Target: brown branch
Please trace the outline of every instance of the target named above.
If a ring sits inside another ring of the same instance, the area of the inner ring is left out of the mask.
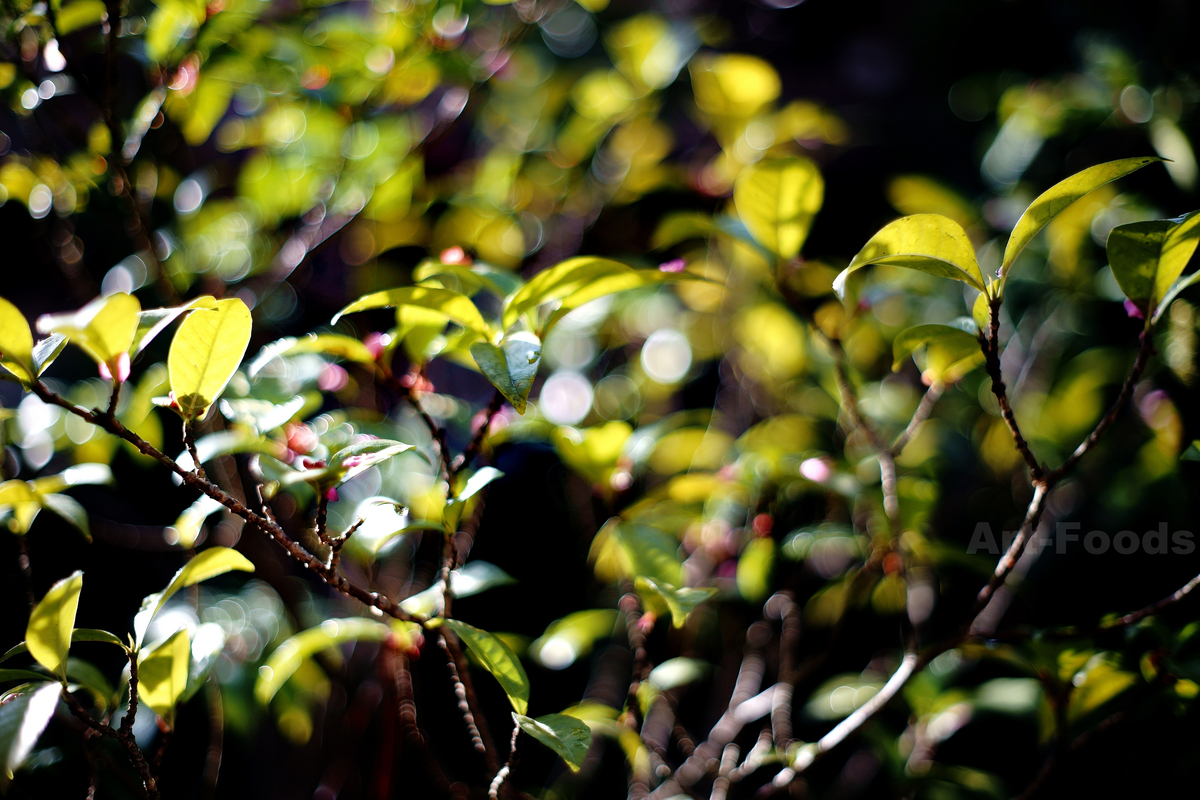
[[[328,502],[328,494],[324,493],[318,492],[316,517],[315,520],[315,531],[319,541],[323,544],[329,545],[330,541],[326,529],[327,524]]]
[[[510,772],[516,755],[516,748],[518,736],[521,730],[519,726],[514,725],[510,742],[510,750],[508,758],[505,764],[500,769],[491,783],[489,787],[488,794],[490,800],[498,800],[500,789],[504,781]]]
[[[195,440],[193,423],[189,421],[184,423],[182,427],[183,439],[186,449],[193,462],[193,469],[200,479],[207,479],[199,458]],[[108,417],[113,417],[111,410]]]
[[[890,451],[893,457],[898,456],[915,434],[920,425],[929,418],[937,401],[944,391],[945,385],[935,382],[928,387],[907,427],[892,444]]]
[[[351,582],[291,538],[281,526],[267,515],[256,513],[209,481],[183,468],[175,461],[127,429],[120,421],[97,410],[91,411],[76,406],[37,382],[32,385],[32,391],[46,402],[55,404],[130,443],[145,455],[159,462],[180,477],[183,483],[198,489],[276,541],[293,558],[309,569],[332,588],[398,619],[422,623],[414,619],[389,598],[377,592],[371,592]]]
[[[131,731],[125,729],[123,724],[119,730],[105,723],[94,719],[72,695],[64,687],[61,694],[72,714],[87,726],[105,736],[115,739],[123,745],[127,751],[131,762],[143,784],[148,800],[157,800],[159,794],[156,781]],[[130,654],[131,664],[136,662],[136,654]],[[131,699],[131,708],[136,701]]]
[[[451,460],[446,442],[445,430],[434,421],[421,405],[418,397],[411,387],[405,385],[394,375],[390,368],[378,361],[376,365],[380,380],[391,389],[401,395],[417,413],[428,429],[433,440],[437,446],[442,478],[450,484],[453,471],[451,464]]]
[[[497,389],[486,409],[483,421],[465,450],[453,461],[450,471],[451,478],[457,477],[459,473],[469,465],[474,456],[478,454],[489,430],[492,418],[498,413],[504,402],[504,397]]]
[[[979,332],[979,342],[985,358],[985,367],[991,379],[991,389],[998,402],[1003,418],[1010,430],[1016,447],[1028,466],[1032,478],[1035,482],[1043,480],[1044,472],[1022,434],[1007,396],[1007,392],[1002,373],[999,355],[1000,299],[995,299],[990,306],[990,335],[985,337],[984,332]]]
[[[438,634],[437,644],[446,653],[448,668],[458,703],[458,707],[470,735],[473,747],[484,759],[489,773],[498,770],[499,766],[495,750],[486,728],[486,724],[481,715],[477,716],[473,709],[478,705],[472,689],[468,689],[469,675],[464,681],[463,676],[467,674],[468,666],[462,653],[455,643],[451,643],[452,632]]]

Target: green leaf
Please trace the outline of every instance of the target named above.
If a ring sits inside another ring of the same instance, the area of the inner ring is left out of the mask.
[[[180,514],[173,526],[178,537],[178,544],[185,549],[193,547],[199,535],[201,527],[207,518],[217,511],[224,509],[224,505],[207,495],[203,494]]]
[[[77,571],[71,575],[55,583],[37,605],[31,614],[26,633],[26,644],[33,658],[61,680],[65,680],[66,659],[70,646],[82,583],[83,572]]]
[[[107,679],[99,669],[89,662],[73,657],[68,658],[66,673],[68,680],[89,690],[98,704],[106,711],[114,702],[115,691]]]
[[[37,330],[42,334],[59,333],[89,354],[96,362],[106,364],[113,375],[119,374],[118,358],[129,351],[138,327],[141,307],[136,297],[123,293],[117,293],[105,298],[97,298],[75,312],[43,316],[37,320]]]
[[[32,355],[33,343],[32,331],[24,315],[10,301],[0,298],[0,364],[20,380],[28,384],[33,378],[35,374]]]
[[[58,704],[61,687],[55,683],[51,683],[13,697],[0,705],[0,757],[3,761],[3,768],[0,772],[0,788],[6,791],[15,771],[23,764],[52,717]]]
[[[178,329],[172,342],[168,359],[170,385],[181,415],[186,420],[202,419],[219,396],[239,366],[250,340],[252,324],[250,311],[239,298],[218,301],[214,310],[191,314]]]
[[[927,378],[942,383],[952,383],[984,362],[985,358],[979,344],[974,320],[961,318],[949,324],[932,324],[917,326],[902,331],[893,341],[893,372],[900,370],[908,356],[923,346],[928,346],[924,371]]]
[[[343,315],[370,309],[410,305],[439,312],[465,328],[481,335],[487,336],[487,326],[478,309],[468,297],[450,290],[425,287],[403,287],[370,294],[363,297],[339,311],[331,321],[334,325]]]
[[[273,651],[263,666],[259,668],[254,690],[255,697],[262,706],[268,704],[282,686],[300,667],[303,662],[317,653],[344,642],[361,640],[382,641],[392,635],[392,630],[387,624],[364,618],[325,620],[320,626],[306,630],[289,638]]]
[[[485,561],[472,561],[460,568],[452,571],[450,575],[450,590],[453,597],[458,598],[475,595],[494,587],[513,584],[517,581],[495,565]]]
[[[1007,243],[1000,271],[1000,279],[1005,279],[1012,264],[1027,245],[1051,220],[1077,200],[1105,184],[1138,170],[1147,165],[1165,160],[1157,157],[1137,157],[1102,163],[1084,170],[1058,183],[1042,194],[1027,208],[1014,227]]]
[[[657,270],[636,270],[629,267],[626,272],[601,276],[578,289],[563,299],[551,315],[542,326],[541,333],[543,337],[568,313],[591,301],[613,294],[665,283],[683,280],[705,280],[698,276],[687,273],[674,273]]]
[[[1113,274],[1125,295],[1155,321],[1166,304],[1163,300],[1171,291],[1200,243],[1200,210],[1175,220],[1157,220],[1131,223],[1115,227],[1110,233],[1106,247]]]
[[[156,337],[177,318],[197,308],[213,310],[217,307],[215,299],[211,296],[205,295],[196,298],[183,305],[175,307],[146,310],[140,311],[137,328],[129,350],[131,357],[140,354],[149,344]]]
[[[653,249],[660,250],[690,239],[707,239],[717,230],[710,216],[699,212],[686,212],[673,212],[664,216],[656,229],[651,242]]]
[[[248,376],[252,378],[267,364],[276,358],[284,356],[314,353],[331,356],[365,364],[373,364],[375,359],[371,352],[362,341],[346,335],[328,334],[310,334],[301,338],[288,337],[264,346],[247,369]]]
[[[170,723],[176,702],[185,689],[187,684],[190,655],[190,640],[187,628],[182,628],[152,650],[142,653],[139,658],[138,679],[138,700],[151,708]]]
[[[572,613],[550,624],[542,635],[530,645],[529,655],[547,668],[557,670],[565,669],[581,657],[590,652],[596,640],[613,636],[619,622],[618,611],[611,609],[591,609]]]
[[[35,377],[39,377],[54,361],[66,346],[68,340],[64,335],[55,333],[39,341],[33,348],[32,355]]]
[[[471,355],[482,372],[510,403],[517,412],[523,415],[527,406],[527,399],[533,383],[541,356],[541,340],[532,333],[521,331],[506,337],[499,346],[486,342],[476,342],[470,346]]]
[[[116,645],[123,650],[128,650],[127,646],[115,635],[106,631],[94,629],[77,628],[72,631],[71,638],[71,643],[82,642],[98,642]],[[18,655],[28,652],[28,644],[24,641],[11,648],[0,657],[0,663]]]
[[[846,281],[850,273],[870,264],[880,264],[914,269],[933,275],[962,281],[982,292],[987,292],[982,274],[977,263],[973,246],[962,227],[949,218],[934,214],[918,214],[895,220],[876,233],[833,282],[833,287],[838,296],[844,298]]]
[[[543,304],[565,298],[584,288],[593,282],[610,276],[627,274],[634,271],[631,267],[615,261],[593,257],[575,257],[540,272],[509,298],[502,315],[502,327],[506,330],[522,315]]]
[[[485,466],[476,471],[468,478],[461,491],[457,494],[455,499],[464,502],[472,497],[492,482],[504,476],[503,472],[493,467]]]
[[[250,452],[264,453],[270,455],[279,455],[282,446],[252,431],[244,429],[217,431],[202,437],[196,441],[196,451],[201,463],[207,463],[218,456]],[[194,466],[190,453],[182,451],[175,460],[182,468],[191,470]]]
[[[515,710],[523,714],[527,708],[530,688],[527,676],[518,658],[503,641],[492,634],[457,620],[447,619],[443,623],[458,636],[501,685]]]
[[[36,681],[48,681],[52,679],[45,674],[19,669],[0,669],[0,682],[10,682],[19,681],[23,682]]]
[[[87,540],[91,541],[91,537],[87,511],[84,506],[73,498],[63,494],[50,494],[39,497],[42,507],[52,512],[66,521],[82,533]]]
[[[307,482],[324,491],[346,482],[369,469],[403,452],[413,449],[413,445],[385,439],[372,439],[343,448],[330,456],[328,466],[296,471],[286,474],[285,483]]]
[[[554,751],[563,758],[573,772],[578,771],[583,763],[591,744],[591,730],[586,723],[574,717],[560,714],[549,714],[534,719],[519,713],[513,713],[513,719],[521,730]]]
[[[739,216],[757,242],[782,259],[789,260],[797,256],[808,234],[815,216],[822,204],[824,188],[823,179],[815,164],[808,159],[796,157],[762,162],[743,169],[736,179],[733,196]]]
[[[715,588],[679,588],[639,575],[635,580],[635,587],[643,598],[648,598],[650,606],[665,606],[671,616],[673,627],[682,629],[688,615],[701,603],[718,594]]]
[[[174,593],[184,588],[234,570],[250,572],[254,571],[254,564],[240,553],[228,547],[211,547],[199,553],[177,572],[164,590],[147,596],[134,620],[134,627],[136,647],[140,648],[147,629],[154,616]]]

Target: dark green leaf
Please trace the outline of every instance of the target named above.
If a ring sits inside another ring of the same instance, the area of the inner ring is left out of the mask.
[[[470,352],[482,372],[520,414],[524,414],[527,406],[527,399],[536,375],[541,356],[541,341],[533,333],[519,332],[506,337],[499,346],[484,342],[477,342],[471,345]]]
[[[492,634],[457,620],[447,619],[443,623],[460,638],[491,674],[495,677],[507,694],[514,709],[523,714],[527,708],[530,688],[528,678],[518,658],[504,642]]]
[[[576,718],[560,714],[545,715],[535,719],[513,712],[513,718],[521,730],[559,754],[573,771],[578,771],[582,765],[591,744],[591,731],[586,723]]]

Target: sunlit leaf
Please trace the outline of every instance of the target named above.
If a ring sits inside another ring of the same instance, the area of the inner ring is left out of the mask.
[[[519,317],[543,304],[564,299],[600,279],[616,275],[624,275],[634,271],[631,267],[615,261],[593,257],[576,257],[560,263],[537,274],[512,296],[505,305],[501,323],[506,331]]]
[[[182,315],[198,308],[212,310],[217,307],[215,299],[205,294],[177,307],[145,310],[140,311],[138,325],[129,350],[131,357],[141,353],[150,343],[159,334],[174,321]]]
[[[516,580],[495,565],[485,561],[472,561],[450,573],[450,591],[455,598],[471,596],[495,587],[514,584]]]
[[[299,338],[288,337],[264,346],[247,368],[248,377],[253,377],[267,364],[278,357],[308,353],[317,353],[366,364],[374,364],[374,357],[371,352],[360,340],[345,335],[344,334],[312,334]]]
[[[635,586],[641,596],[653,605],[664,605],[671,616],[673,628],[683,628],[689,614],[701,603],[716,595],[717,590],[713,588],[679,588],[639,575],[635,580]]]
[[[55,583],[47,592],[31,613],[25,640],[29,651],[35,660],[61,680],[65,680],[66,659],[70,646],[82,583],[83,572],[77,571],[70,576]]]
[[[574,717],[560,714],[545,715],[534,719],[514,712],[512,716],[521,730],[559,754],[573,771],[578,771],[582,765],[591,744],[591,730],[586,723]]]
[[[443,623],[460,638],[483,665],[497,680],[508,696],[511,704],[516,711],[523,714],[527,709],[529,694],[529,682],[523,667],[517,657],[506,644],[494,635],[457,620],[447,619]]]
[[[221,399],[218,406],[224,416],[249,427],[259,434],[268,433],[281,427],[295,417],[307,405],[305,396],[297,396],[279,405],[266,400],[244,398],[231,400]],[[201,460],[207,460],[202,453]],[[196,449],[200,449],[198,441]]]
[[[457,500],[464,501],[468,500],[492,482],[504,476],[504,472],[489,466],[485,466],[474,472],[468,479],[456,496]]]
[[[254,564],[237,551],[227,547],[212,547],[200,552],[175,574],[165,589],[160,592],[149,595],[144,599],[141,609],[134,618],[135,642],[139,648],[143,641],[150,622],[171,596],[181,589],[234,570],[239,571],[254,572]]]
[[[23,764],[53,716],[59,700],[61,689],[58,683],[49,683],[9,699],[0,706],[0,756],[3,760],[3,769],[0,773],[0,788],[6,791],[15,771]]]
[[[824,190],[823,178],[814,163],[805,158],[790,158],[760,162],[744,169],[735,181],[734,198],[739,216],[754,238],[765,248],[786,261],[798,255],[816,214],[822,205]]]
[[[105,4],[100,0],[74,0],[73,2],[65,3],[57,16],[57,31],[59,35],[64,35],[89,26],[100,24],[107,12]]]
[[[392,635],[392,629],[384,623],[364,618],[329,619],[317,627],[304,631],[289,638],[273,651],[263,666],[259,668],[254,690],[255,697],[260,704],[267,705],[287,680],[294,675],[304,661],[319,652],[344,642],[361,640],[382,641]]]
[[[7,300],[0,298],[0,365],[24,382],[29,382],[34,376],[32,332],[24,315]]]
[[[182,628],[152,650],[143,652],[139,658],[138,683],[139,700],[169,721],[173,714],[175,703],[186,688],[191,650],[188,628]]]
[[[187,420],[202,419],[227,385],[240,364],[250,340],[252,323],[250,312],[243,301],[233,298],[218,301],[214,310],[201,310],[189,315],[177,331],[171,345],[168,361],[170,383],[180,414]]]
[[[57,494],[50,494],[41,496],[40,501],[43,508],[52,512],[66,521],[78,530],[91,542],[91,537],[87,511],[81,503],[67,495]]]
[[[207,518],[212,514],[224,508],[223,504],[203,494],[180,514],[173,526],[177,535],[179,545],[184,548],[189,548],[193,547],[199,535],[201,527]]]
[[[710,668],[707,663],[693,658],[678,657],[669,659],[654,667],[646,679],[661,691],[666,691],[698,680],[708,673]]]
[[[66,346],[68,339],[61,334],[55,333],[39,341],[33,346],[32,359],[35,373],[35,377],[39,377],[54,361]]]
[[[563,298],[558,306],[541,327],[542,336],[546,335],[563,317],[583,305],[597,299],[618,293],[666,283],[687,280],[704,280],[698,276],[689,273],[673,272],[666,272],[659,270],[637,270],[628,267],[626,271],[600,276]]]
[[[99,463],[80,463],[67,468],[56,474],[33,479],[29,484],[37,491],[44,494],[60,492],[67,488],[80,485],[91,485],[112,483],[113,479],[111,468],[107,464]]]
[[[933,275],[962,281],[981,292],[986,292],[985,282],[976,260],[974,248],[962,227],[948,218],[932,214],[921,214],[900,218],[886,226],[873,236],[835,280],[832,286],[839,297],[844,297],[847,277],[853,272],[870,264],[880,264],[918,270]]]
[[[922,347],[928,347],[925,371],[927,376],[939,382],[948,383],[956,381],[968,372],[983,363],[985,358],[980,347],[974,321],[965,317],[948,324],[932,324],[918,326],[904,330],[893,340],[893,371],[899,371],[910,354]]]
[[[612,609],[595,609],[575,612],[550,624],[542,635],[530,645],[529,655],[547,668],[557,670],[564,669],[591,651],[594,642],[598,639],[612,636],[619,622],[619,613]]]
[[[413,445],[385,439],[371,439],[345,447],[331,455],[327,466],[295,471],[287,474],[286,482],[293,483],[301,481],[309,483],[323,491],[345,482],[373,467],[401,453],[413,449]]]
[[[753,604],[765,598],[770,589],[772,572],[775,558],[775,543],[770,537],[758,537],[750,541],[743,550],[738,562],[736,577],[738,589],[742,596]]]
[[[528,395],[531,390],[541,356],[541,341],[534,334],[522,331],[512,334],[504,339],[499,346],[486,342],[477,342],[471,345],[470,352],[482,372],[521,415],[525,413]]]
[[[424,287],[403,287],[367,295],[345,307],[335,315],[332,321],[334,325],[343,315],[371,309],[409,305],[424,308],[441,313],[465,328],[481,335],[487,335],[487,326],[478,309],[470,299],[464,295],[449,290]]]
[[[128,649],[125,643],[113,634],[102,630],[82,628],[75,628],[71,634],[71,642],[99,642],[114,645],[124,650]],[[0,663],[16,656],[28,652],[28,644],[23,641],[0,656]]]
[[[1108,183],[1163,159],[1156,157],[1137,157],[1102,163],[1086,169],[1056,184],[1038,197],[1024,212],[1014,227],[1007,243],[1000,271],[1000,278],[1006,278],[1012,264],[1029,242],[1056,216],[1077,200]]]
[[[95,299],[77,311],[39,317],[37,324],[38,331],[44,334],[59,333],[86,352],[97,362],[107,365],[112,375],[119,374],[118,357],[128,353],[138,328],[141,306],[136,297],[123,293],[118,293],[109,296]]]

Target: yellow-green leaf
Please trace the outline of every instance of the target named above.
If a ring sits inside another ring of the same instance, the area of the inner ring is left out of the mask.
[[[507,694],[514,709],[522,715],[527,709],[530,688],[527,676],[518,658],[503,641],[492,634],[457,620],[447,619],[443,623],[458,636],[491,674],[495,677]]]
[[[339,311],[331,322],[336,323],[343,315],[371,309],[410,305],[437,311],[467,329],[483,335],[487,335],[487,326],[478,309],[470,299],[464,295],[448,290],[429,287],[404,287],[374,293],[363,297]]]
[[[57,683],[49,683],[32,690],[7,699],[0,707],[0,790],[6,791],[15,771],[22,765],[53,716],[59,700],[61,688]]]
[[[756,241],[769,251],[787,261],[797,256],[808,234],[815,216],[822,204],[824,188],[823,179],[815,164],[808,159],[796,157],[762,162],[744,169],[737,178],[734,190],[734,199],[739,216]]]
[[[57,33],[62,36],[88,26],[98,24],[105,18],[107,12],[105,4],[100,0],[74,0],[74,2],[64,4],[57,17]]]
[[[513,713],[513,718],[521,730],[534,738],[554,751],[563,758],[573,772],[579,771],[591,745],[591,730],[585,722],[572,716],[560,714],[549,714],[534,719],[519,713]]]
[[[907,357],[923,346],[927,348],[924,372],[927,377],[940,383],[953,383],[968,372],[983,363],[985,358],[980,347],[974,321],[963,318],[948,324],[931,324],[916,326],[903,331],[893,340],[893,371],[900,371]]]
[[[565,298],[594,282],[610,276],[628,274],[634,271],[631,267],[615,261],[592,257],[575,257],[539,273],[508,299],[502,317],[502,325],[506,330],[523,314],[543,304]]]
[[[186,419],[202,419],[220,395],[240,364],[250,340],[252,324],[250,311],[239,298],[218,301],[216,309],[193,312],[178,329],[172,342],[168,359],[170,385],[182,416]]]
[[[317,653],[344,642],[361,640],[380,641],[387,639],[392,633],[392,629],[384,623],[364,618],[325,620],[320,626],[306,630],[289,638],[273,651],[263,666],[259,668],[254,690],[255,697],[259,703],[265,705],[269,703],[281,687],[300,667],[303,662]]]
[[[587,283],[564,298],[541,328],[541,334],[544,338],[554,326],[567,314],[585,304],[602,297],[622,292],[679,280],[704,280],[698,276],[687,273],[675,273],[649,269],[641,270],[627,268],[625,272],[604,275]]]
[[[253,377],[264,367],[277,357],[310,353],[316,353],[368,364],[374,363],[374,356],[362,341],[342,334],[310,334],[301,338],[287,337],[265,345],[247,368],[248,376]]]
[[[33,338],[29,325],[23,314],[10,301],[0,298],[0,365],[24,382],[32,380],[34,371],[32,358]]]
[[[542,635],[531,644],[528,651],[530,656],[549,669],[562,670],[590,652],[596,640],[612,636],[619,620],[618,611],[610,609],[593,609],[575,612],[550,624]]]
[[[1102,163],[1084,170],[1058,183],[1039,196],[1024,212],[1013,229],[1006,246],[999,277],[1005,278],[1012,264],[1029,242],[1056,216],[1085,195],[1110,182],[1163,159],[1158,157],[1137,157]]]
[[[962,281],[982,292],[987,291],[971,242],[960,225],[944,216],[932,214],[919,214],[901,218],[887,225],[872,237],[846,268],[834,280],[833,287],[838,296],[844,298],[846,281],[850,273],[870,264],[881,264],[919,270],[933,275]]]
[[[640,595],[652,605],[657,606],[665,605],[666,609],[671,615],[673,627],[682,629],[688,616],[698,605],[714,596],[718,591],[713,588],[679,588],[639,575],[635,580],[635,587]]]
[[[142,607],[134,619],[135,640],[138,647],[142,644],[147,629],[154,616],[174,593],[184,588],[234,570],[250,572],[254,571],[254,564],[240,553],[228,547],[212,547],[200,552],[178,571],[164,590],[147,596],[143,601]]]
[[[145,310],[140,312],[138,324],[130,349],[130,356],[137,355],[145,349],[154,338],[180,316],[198,308],[212,310],[216,308],[216,300],[211,296],[205,295],[196,298],[180,306],[174,307]]]
[[[75,312],[43,316],[37,320],[37,330],[42,334],[58,333],[63,335],[73,344],[80,347],[99,363],[106,364],[114,376],[118,374],[117,359],[129,351],[139,324],[141,307],[136,297],[123,293],[117,293],[105,298],[97,298]]]
[[[138,685],[139,700],[169,721],[173,714],[175,703],[186,687],[191,648],[188,629],[182,628],[151,651],[145,653],[139,658]]]
[[[65,680],[66,661],[72,637],[80,592],[82,587],[82,571],[77,571],[66,578],[55,583],[33,610],[26,630],[26,643],[30,653],[36,661],[61,679]]]

